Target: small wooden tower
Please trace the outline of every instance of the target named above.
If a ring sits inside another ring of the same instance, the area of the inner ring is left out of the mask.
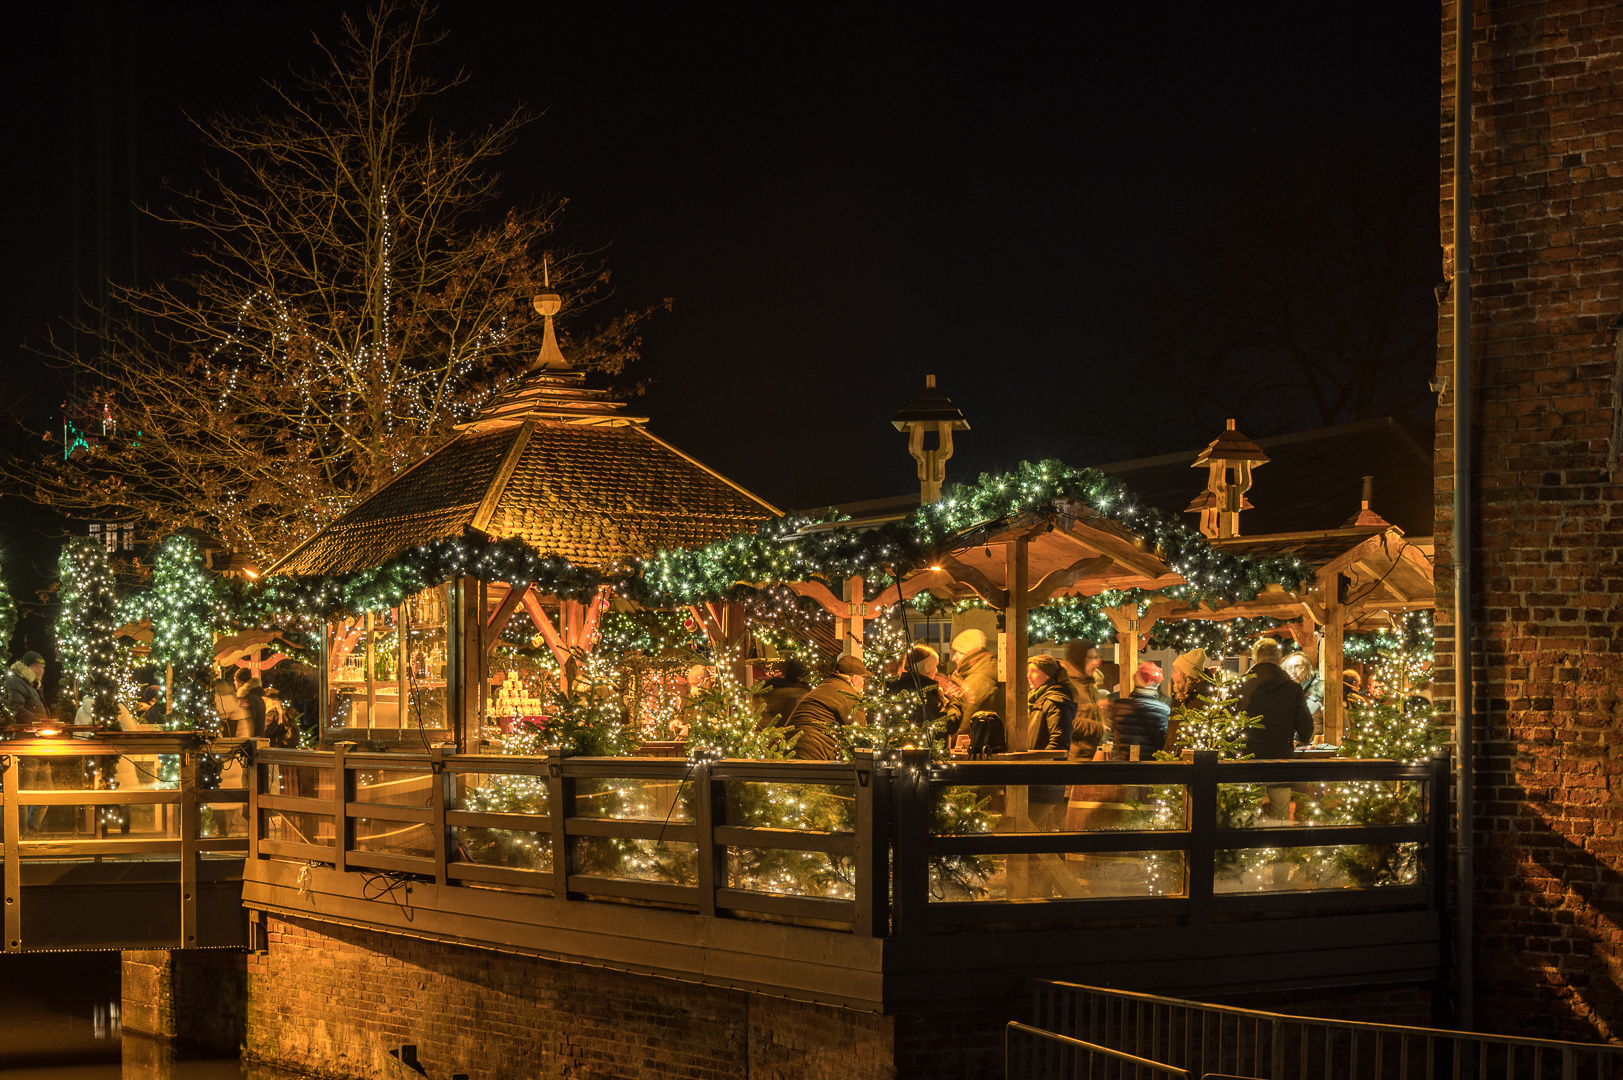
[[[953,456],[953,431],[969,431],[969,426],[961,411],[946,396],[936,389],[935,375],[926,375],[925,388],[913,397],[893,419],[893,427],[908,434],[910,455],[917,461],[921,505],[939,501],[947,461]],[[926,436],[929,432],[937,435],[936,446],[926,449]]]
[[[1236,420],[1229,419],[1225,430],[1197,456],[1191,467],[1208,469],[1207,486],[1185,510],[1200,513],[1200,529],[1210,540],[1229,539],[1240,535],[1239,514],[1253,505],[1244,496],[1252,485],[1251,469],[1270,460],[1264,451],[1236,429]]]

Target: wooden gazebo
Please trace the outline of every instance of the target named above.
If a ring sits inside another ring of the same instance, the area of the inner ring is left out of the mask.
[[[535,302],[546,323],[542,352],[527,373],[431,455],[405,471],[271,566],[267,573],[282,576],[335,576],[379,567],[418,545],[470,535],[520,539],[539,554],[561,557],[578,567],[608,570],[660,551],[693,547],[736,534],[780,513],[776,508],[653,435],[643,417],[631,416],[567,365],[551,325],[560,298],[548,292]],[[418,730],[451,732],[461,745],[477,734],[489,697],[489,658],[510,619],[522,608],[563,665],[575,649],[589,649],[608,595],[584,601],[539,594],[526,582],[486,583],[460,576],[409,598],[387,613],[331,622],[324,640],[322,732],[339,729],[371,739],[416,738]]]

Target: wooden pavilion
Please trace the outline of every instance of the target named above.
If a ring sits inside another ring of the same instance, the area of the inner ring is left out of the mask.
[[[443,445],[277,561],[267,573],[290,577],[343,575],[379,567],[419,545],[466,536],[520,539],[539,554],[561,557],[578,567],[609,570],[658,551],[693,547],[736,534],[780,513],[775,507],[656,437],[643,417],[631,416],[569,366],[557,345],[552,320],[562,301],[547,292],[535,301],[546,322],[542,351],[526,373]],[[510,620],[522,608],[567,672],[574,650],[590,650],[600,616],[610,602],[605,590],[588,602],[537,593],[527,582],[494,584],[463,576],[428,587],[387,612],[330,622],[323,641],[322,734],[381,741],[426,738],[425,732],[447,732],[463,747],[476,740],[489,703],[491,656]]]

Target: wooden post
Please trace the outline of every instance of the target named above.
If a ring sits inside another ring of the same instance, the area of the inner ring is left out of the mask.
[[[875,752],[870,749],[854,749],[853,754],[856,833],[855,872],[855,907],[854,933],[859,937],[883,937],[889,935],[890,862],[889,857],[891,775],[875,760]]]
[[[1188,925],[1207,925],[1212,923],[1217,822],[1218,752],[1211,750],[1185,751],[1184,760],[1193,764],[1186,791],[1188,827],[1190,833],[1186,867],[1187,897],[1188,902],[1187,921]]]
[[[260,851],[262,828],[259,800],[262,786],[262,774],[265,767],[259,760],[261,754],[269,748],[269,741],[265,739],[256,739],[251,742],[253,750],[252,761],[246,770],[248,830],[248,865],[253,865],[261,858]]]
[[[454,800],[454,793],[451,788],[454,776],[446,770],[444,760],[445,752],[443,746],[435,746],[430,749],[429,762],[431,773],[431,804],[435,885],[446,886],[448,882],[447,865],[455,848],[446,820],[448,805]]]
[[[341,873],[347,871],[347,853],[351,844],[352,830],[347,808],[353,793],[353,779],[345,763],[346,754],[356,745],[350,742],[339,742],[334,744],[332,761],[333,775],[333,786],[334,844],[333,853],[334,869]]]
[[[720,858],[714,836],[715,826],[723,823],[723,800],[717,797],[708,761],[699,761],[693,768],[693,782],[696,795],[695,815],[698,837],[696,874],[698,891],[697,914],[707,917],[715,917],[717,910],[716,897],[717,889],[725,884],[726,859],[723,854]],[[680,799],[680,787],[673,795],[673,799]]]
[[[1448,911],[1448,888],[1450,860],[1449,844],[1452,827],[1450,787],[1451,777],[1451,755],[1448,748],[1433,749],[1427,790],[1428,826],[1427,876],[1430,887],[1429,906],[1434,912],[1444,913]]]
[[[0,827],[3,831],[4,855],[4,952],[17,952],[21,950],[20,832],[23,816],[19,806],[19,793],[21,785],[21,757],[13,753],[0,771],[0,786],[3,790],[3,807],[0,811]]]
[[[191,750],[182,754],[179,770],[179,815],[180,849],[178,866],[180,879],[180,927],[178,947],[186,948],[196,947],[197,924],[198,824],[200,805],[198,782],[198,751]]]
[[[922,936],[928,932],[929,875],[928,850],[931,788],[927,772],[930,762],[928,750],[903,750],[900,765],[893,774],[893,845],[895,850],[893,928],[895,936]]]
[[[1139,660],[1138,638],[1143,631],[1144,620],[1140,617],[1138,606],[1134,602],[1115,609],[1107,609],[1106,613],[1117,633],[1116,657],[1118,668],[1118,688],[1123,700],[1134,691],[1134,676]]]
[[[560,748],[553,748],[548,751],[549,813],[549,830],[552,849],[553,898],[561,902],[568,899],[569,858],[566,827],[567,819],[574,814],[574,778],[565,776],[563,770],[564,759]]]
[[[461,576],[455,579],[453,588],[456,614],[455,639],[450,661],[457,669],[457,741],[459,753],[474,752],[482,730],[482,711],[483,691],[479,682],[484,670],[482,611],[479,606],[480,583],[471,577]]]
[[[1027,693],[1026,672],[1028,645],[1028,598],[1029,586],[1028,541],[1022,537],[1011,540],[1005,547],[1008,605],[1005,611],[1003,646],[1005,662],[1005,732],[1008,748],[1012,751],[1027,750]]]
[[[859,575],[855,575],[845,582],[842,589],[845,606],[845,617],[836,616],[836,631],[841,640],[842,656],[853,656],[859,659],[863,658],[864,621],[867,617],[867,606],[864,600],[864,579]]]
[[[1321,677],[1323,682],[1324,738],[1327,743],[1340,745],[1344,736],[1343,650],[1346,613],[1340,597],[1341,574],[1333,573],[1320,579],[1319,586],[1326,615],[1323,643],[1320,652]]]

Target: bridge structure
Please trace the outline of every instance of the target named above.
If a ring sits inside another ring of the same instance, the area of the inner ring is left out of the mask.
[[[5,950],[118,949],[244,957],[249,974],[295,930],[353,944],[361,934],[369,956],[434,944],[442,972],[489,957],[753,996],[882,1019],[1018,1000],[1033,977],[1191,996],[1433,983],[1442,975],[1449,812],[1447,755],[1414,766],[1387,761],[1223,762],[1203,751],[1174,762],[1065,762],[1018,754],[1009,760],[932,763],[924,752],[858,753],[851,763],[461,755],[448,745],[373,753],[348,743],[321,750],[278,750],[259,743],[143,733],[83,739],[13,741],[4,745]],[[1372,796],[1390,808],[1377,824],[1317,824],[1305,811]],[[1305,808],[1291,821],[1253,812],[1283,787]],[[996,1054],[1007,1010],[994,1006],[988,1051]],[[281,992],[247,978],[243,994]],[[238,1003],[250,1028],[260,1011]]]

